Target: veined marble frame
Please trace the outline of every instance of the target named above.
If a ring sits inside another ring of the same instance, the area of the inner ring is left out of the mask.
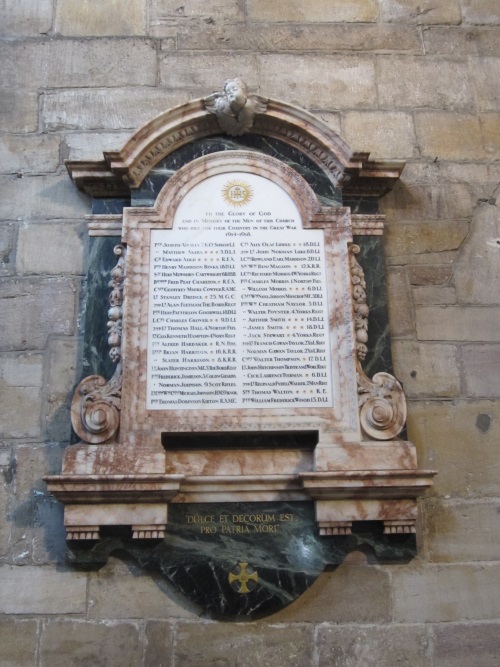
[[[361,437],[358,412],[353,322],[353,309],[349,277],[348,243],[352,240],[349,208],[322,209],[312,189],[298,173],[274,158],[246,151],[231,151],[198,158],[179,170],[164,186],[154,208],[125,208],[122,240],[127,249],[127,277],[124,296],[124,327],[122,351],[124,361],[122,395],[121,446],[142,448],[160,439],[161,432],[190,431],[198,432],[315,430],[319,432],[321,442],[347,443],[359,441]],[[299,209],[303,227],[324,229],[328,289],[330,334],[334,391],[334,408],[273,408],[158,410],[146,410],[146,381],[148,301],[144,296],[149,293],[150,233],[152,229],[171,229],[176,208],[190,189],[208,177],[231,172],[247,172],[270,179],[282,187],[291,197]],[[294,460],[284,469],[282,460],[280,474],[290,474],[296,469]],[[248,470],[242,459],[241,474],[255,473],[255,465]],[[219,474],[225,474],[224,465],[220,462]],[[269,475],[279,470],[268,470]]]
[[[65,449],[62,473],[46,478],[49,490],[65,504],[65,524],[70,540],[99,539],[102,525],[130,525],[134,539],[162,538],[168,521],[168,503],[297,500],[314,500],[320,535],[349,534],[353,521],[383,520],[386,533],[416,532],[417,499],[432,483],[433,471],[418,470],[415,445],[395,438],[401,429],[405,402],[400,384],[384,372],[372,381],[365,377],[359,362],[353,359],[354,337],[352,298],[344,300],[344,310],[335,310],[340,319],[352,318],[350,326],[345,327],[343,367],[348,368],[349,389],[341,419],[335,423],[333,430],[318,428],[322,434],[313,456],[311,452],[261,450],[257,459],[248,451],[235,458],[225,452],[196,452],[178,458],[169,469],[158,429],[150,430],[149,416],[141,413],[132,381],[146,371],[141,363],[141,332],[147,324],[143,311],[133,328],[129,322],[128,294],[137,295],[150,268],[142,250],[145,232],[140,225],[165,226],[157,210],[170,205],[159,198],[154,209],[125,209],[123,225],[119,215],[90,216],[89,233],[96,236],[122,235],[132,258],[127,257],[127,267],[137,262],[138,274],[125,281],[123,360],[123,393],[120,434],[94,441],[82,436],[82,442]],[[67,168],[78,189],[97,198],[130,196],[130,188],[137,187],[157,163],[180,147],[198,139],[222,134],[214,115],[208,113],[201,98],[162,113],[137,130],[121,150],[104,153],[104,161],[67,161]],[[293,105],[270,99],[265,112],[256,115],[252,133],[273,137],[300,150],[323,170],[333,184],[341,186],[345,195],[380,197],[390,190],[400,176],[404,162],[370,162],[368,154],[355,152],[319,118]],[[307,225],[323,227],[346,248],[351,239],[350,220],[354,234],[383,234],[383,215],[349,215],[348,209],[319,210],[316,196],[296,185],[299,175],[283,176],[288,168],[278,161],[278,173],[273,176],[295,200]],[[360,420],[356,389],[356,374],[361,397],[368,397],[375,419],[385,398],[402,408],[396,428],[383,429],[372,438],[360,429],[360,422],[366,424],[366,413]],[[147,427],[140,436],[129,430],[131,414],[138,415]],[[350,286],[347,251],[338,264],[347,269],[342,277]],[[297,201],[296,192],[308,194]],[[248,419],[243,426],[254,430]],[[284,467],[293,472],[283,475]]]

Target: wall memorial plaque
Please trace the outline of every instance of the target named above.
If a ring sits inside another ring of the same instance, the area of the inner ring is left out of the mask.
[[[183,593],[216,615],[268,614],[301,595],[327,563],[339,563],[349,549],[366,543],[385,555],[392,535],[406,538],[415,532],[416,499],[431,483],[433,472],[418,470],[413,443],[396,438],[404,426],[406,406],[400,383],[385,371],[369,379],[360,366],[367,351],[368,308],[365,279],[352,236],[354,223],[358,233],[381,234],[380,216],[357,216],[354,222],[349,207],[323,205],[300,173],[279,159],[253,151],[229,150],[192,159],[166,180],[153,206],[124,208],[123,217],[103,214],[92,219],[91,232],[98,236],[121,236],[109,282],[108,339],[116,371],[109,381],[95,374],[84,379],[77,388],[72,408],[72,426],[82,441],[66,449],[62,473],[47,479],[50,489],[65,505],[67,536],[80,560],[103,560],[113,548],[126,548],[146,567],[156,567]],[[72,163],[69,167],[76,182],[87,192],[123,195],[124,187],[137,188],[152,167],[177,147],[197,138],[220,134],[221,129],[235,135],[250,131],[284,140],[320,167],[335,186],[358,179],[360,192],[384,189],[398,169],[354,155],[337,135],[306,112],[272,100],[252,99],[238,82],[244,120],[233,119],[225,95],[232,95],[234,86],[218,97],[195,101],[164,114],[137,132],[120,152],[106,154],[106,163]],[[368,525],[381,531],[376,540],[365,533]]]

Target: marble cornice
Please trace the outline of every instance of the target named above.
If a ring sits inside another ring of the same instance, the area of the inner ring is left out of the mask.
[[[105,151],[101,161],[67,161],[66,166],[71,177],[79,189],[93,197],[122,197],[130,194],[130,189],[138,187],[152,168],[171,153],[182,146],[195,140],[221,134],[221,130],[214,115],[206,111],[204,99],[200,98],[163,112],[138,129],[119,151]],[[379,197],[389,191],[398,179],[404,167],[404,162],[369,161],[369,153],[353,152],[342,138],[317,117],[301,108],[276,100],[269,99],[266,112],[257,114],[252,131],[257,134],[278,139],[300,150],[321,168],[335,185],[341,186],[346,194]]]

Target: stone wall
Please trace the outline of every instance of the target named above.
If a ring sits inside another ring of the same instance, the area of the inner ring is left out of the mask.
[[[500,192],[500,10],[497,0],[111,0],[4,0],[0,5],[1,94],[0,99],[0,470],[0,663],[10,667],[88,665],[144,667],[243,667],[255,665],[367,667],[373,666],[492,667],[500,663],[500,531],[498,527],[500,487],[500,225],[496,198]],[[398,187],[382,201],[388,219],[386,244],[395,370],[409,396],[409,435],[418,446],[420,467],[440,470],[433,489],[422,502],[418,558],[406,565],[376,565],[357,552],[335,571],[325,573],[301,599],[282,612],[258,622],[231,624],[204,620],[161,581],[139,571],[133,563],[114,558],[100,571],[85,573],[65,565],[61,507],[46,493],[42,476],[60,471],[61,452],[70,438],[68,404],[79,370],[84,281],[87,199],[76,191],[63,166],[64,159],[98,159],[103,149],[118,149],[135,128],[162,110],[217,89],[225,77],[238,74],[246,79],[253,91],[302,106],[319,115],[355,149],[370,151],[373,157],[405,159],[408,163]]]

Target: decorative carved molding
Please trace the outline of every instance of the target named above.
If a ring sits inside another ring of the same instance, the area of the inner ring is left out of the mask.
[[[352,521],[328,521],[322,522],[318,522],[319,532],[320,536],[328,536],[351,535],[352,533]]]
[[[208,112],[215,114],[220,127],[225,133],[231,136],[240,136],[249,132],[253,126],[255,115],[265,113],[267,106],[267,99],[254,95],[249,95],[246,83],[238,78],[225,80],[221,93],[215,93],[205,98],[205,106]]]
[[[117,263],[111,271],[111,279],[108,284],[111,289],[109,300],[110,306],[108,310],[108,343],[111,347],[109,354],[111,360],[118,365],[112,378],[107,382],[103,377],[96,375],[89,376],[80,382],[75,392],[71,408],[71,418],[74,431],[83,441],[93,444],[108,443],[114,441],[118,431],[120,422],[122,369],[121,364],[121,354],[123,303],[123,286],[125,274],[125,248],[121,244],[114,247],[114,252],[118,257]]]
[[[66,537],[68,541],[94,540],[98,540],[100,537],[99,526],[86,526],[66,525]]]
[[[368,350],[366,343],[368,342],[368,319],[369,309],[367,304],[366,289],[366,283],[363,270],[355,257],[360,251],[360,247],[354,243],[349,246],[349,257],[353,300],[354,322],[356,338],[356,353],[359,360],[363,361],[366,357]]]
[[[122,324],[123,308],[123,292],[125,273],[125,247],[121,244],[114,247],[114,252],[118,257],[118,261],[115,267],[111,271],[111,279],[108,284],[112,289],[109,299],[110,307],[108,310],[108,320],[107,324],[108,332],[108,342],[110,349],[109,355],[113,363],[118,363],[121,359]]]
[[[120,422],[121,394],[121,364],[119,363],[113,376],[108,382],[101,376],[95,375],[89,376],[80,382],[76,389],[71,406],[71,420],[74,431],[84,442],[95,444],[110,443],[115,441]]]
[[[416,534],[416,520],[412,519],[408,519],[404,520],[384,520],[384,534]]]
[[[163,539],[165,536],[166,524],[150,525],[142,525],[132,525],[132,539]]]
[[[368,436],[376,440],[390,440],[396,437],[403,429],[406,419],[406,401],[402,387],[398,380],[390,374],[383,372],[377,373],[371,381],[364,373],[358,360],[357,368],[358,388],[361,427]]]
[[[159,162],[180,147],[195,140],[213,136],[221,133],[219,122],[221,115],[213,108],[207,111],[205,99],[197,99],[164,112],[141,127],[120,150],[104,152],[102,161],[66,161],[67,169],[79,189],[94,197],[130,196],[130,188],[137,188],[152,168]],[[390,190],[401,174],[405,162],[370,162],[368,153],[354,153],[341,137],[315,116],[302,109],[277,100],[269,99],[265,110],[261,112],[265,99],[257,96],[250,96],[250,100],[255,100],[255,115],[251,129],[254,133],[279,139],[301,151],[321,168],[334,184],[342,184],[346,193],[353,195],[381,196]],[[236,127],[242,130],[247,125],[236,123]]]
[[[386,216],[381,214],[351,214],[352,235],[371,236],[382,236],[384,232],[384,227]]]
[[[88,233],[90,237],[106,237],[117,236],[121,237],[123,216],[120,214],[95,214],[86,216]]]

